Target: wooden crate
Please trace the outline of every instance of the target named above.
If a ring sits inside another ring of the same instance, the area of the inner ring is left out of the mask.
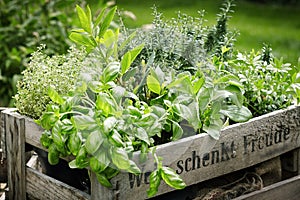
[[[183,178],[187,185],[191,185],[242,169],[249,167],[278,156],[282,154],[300,147],[300,107],[298,106],[275,112],[259,117],[253,119],[245,123],[241,123],[230,126],[222,130],[220,140],[216,141],[206,134],[201,134],[182,139],[178,141],[157,146],[157,154],[163,158],[163,164],[172,167]],[[26,170],[23,155],[25,142],[41,149],[39,139],[43,130],[33,122],[34,121],[11,110],[7,110],[3,112],[5,124],[8,158],[8,162],[14,165],[14,169],[9,167],[9,179],[13,179],[9,182],[10,193],[16,193],[9,199],[24,199],[26,191],[26,180],[19,177],[24,176]],[[149,175],[154,168],[153,159],[149,153],[149,161],[139,165],[143,172],[141,175],[137,176],[126,173],[122,173],[112,179],[113,189],[109,189],[102,186],[97,182],[94,174],[91,175],[91,199],[101,199],[105,200],[112,199],[147,199],[146,192],[149,186]],[[158,195],[173,191],[174,189],[162,183],[157,194]],[[137,151],[133,158],[138,164],[139,156]]]
[[[7,167],[6,160],[5,145],[5,138],[1,135],[4,135],[4,123],[2,119],[2,115],[0,114],[0,183],[6,183],[7,181]],[[7,108],[1,107],[0,108],[0,113]]]
[[[300,195],[299,191],[300,187],[300,175],[288,179],[274,184],[273,184],[262,189],[258,191],[252,192],[252,193],[235,198],[235,200],[271,200],[269,199],[276,200],[284,200],[282,199],[291,200],[298,200],[300,199]]]

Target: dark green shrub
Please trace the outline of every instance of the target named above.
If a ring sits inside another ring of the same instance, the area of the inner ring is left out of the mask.
[[[0,0],[0,50],[0,106],[13,106],[12,96],[16,93],[16,83],[20,78],[20,72],[24,70],[31,53],[37,49],[40,44],[46,44],[47,46],[46,53],[49,55],[65,53],[69,46],[67,30],[71,20],[70,16],[73,11],[75,0],[53,0],[49,1],[41,0]]]

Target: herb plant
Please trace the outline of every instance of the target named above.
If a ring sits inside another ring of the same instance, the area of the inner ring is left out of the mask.
[[[225,68],[238,76],[241,82],[244,86],[245,106],[249,108],[253,114],[253,116],[258,116],[277,110],[285,108],[293,104],[299,102],[300,82],[300,68],[292,65],[288,63],[284,63],[282,59],[275,58],[272,54],[272,49],[266,44],[261,51],[256,52],[253,50],[249,53],[242,54],[244,53],[237,52],[232,59],[225,62],[221,62],[221,65]]]
[[[232,48],[235,40],[236,33],[232,32],[227,29],[227,23],[234,5],[232,0],[227,0],[223,5],[217,19],[217,25],[210,27],[204,25],[205,19],[205,11],[200,11],[198,17],[194,17],[178,12],[177,17],[170,20],[165,20],[162,14],[157,11],[155,7],[153,9],[153,14],[154,18],[151,29],[142,29],[134,30],[136,33],[132,40],[130,40],[127,46],[124,50],[133,48],[135,46],[144,43],[145,47],[136,59],[136,68],[131,69],[142,76],[142,69],[139,69],[139,64],[143,61],[150,65],[159,66],[165,72],[171,68],[177,71],[189,71],[192,73],[198,70],[198,68],[214,70],[210,63],[210,58],[215,55],[218,56],[221,54],[221,48],[224,46],[228,48]],[[127,37],[124,37],[125,40],[133,31],[123,26],[123,32]]]
[[[220,75],[213,71],[195,67],[192,71],[174,68],[169,68],[167,72],[150,60],[151,56],[139,61],[138,57],[146,47],[143,43],[129,49],[127,45],[136,35],[133,33],[123,40],[120,40],[119,29],[112,30],[108,27],[116,11],[115,7],[107,11],[103,10],[93,21],[89,7],[85,10],[77,5],[77,11],[82,27],[71,32],[70,38],[78,44],[86,47],[89,53],[85,62],[94,61],[94,65],[90,63],[89,70],[83,69],[75,88],[68,93],[59,93],[55,87],[48,88],[48,95],[54,104],[48,104],[47,109],[37,122],[46,130],[41,139],[43,146],[49,149],[48,159],[51,164],[56,164],[61,156],[73,155],[75,159],[69,163],[71,168],[88,168],[95,173],[99,182],[104,186],[112,187],[109,180],[115,176],[121,171],[137,174],[142,172],[131,159],[133,152],[140,151],[140,162],[147,161],[148,154],[151,150],[158,168],[150,174],[150,187],[148,191],[149,196],[155,195],[162,179],[169,185],[177,189],[183,189],[185,185],[181,178],[171,169],[163,165],[163,161],[156,156],[154,147],[158,144],[177,140],[189,134],[205,132],[218,140],[220,130],[229,119],[238,122],[246,121],[251,117],[251,113],[243,104],[243,86],[238,82],[238,78],[229,72]],[[140,79],[135,79],[136,74],[131,72],[137,65],[145,69]],[[187,127],[188,132],[183,131]]]
[[[75,0],[66,1],[64,0],[53,0],[49,1],[39,0],[0,0],[0,50],[0,106],[13,106],[14,99],[11,97],[15,95],[18,89],[16,86],[18,80],[22,79],[21,72],[26,68],[31,53],[35,51],[36,47],[42,44],[46,44],[47,48],[44,50],[48,55],[61,54],[67,53],[70,42],[67,37],[67,30],[70,24],[72,12],[68,7],[74,7]]]
[[[40,46],[38,50],[33,53],[27,68],[22,72],[23,76],[22,80],[18,82],[17,87],[18,91],[14,98],[15,98],[15,105],[20,113],[31,117],[35,119],[39,118],[46,109],[46,106],[51,103],[50,99],[48,95],[48,87],[50,86],[56,89],[59,93],[66,94],[70,89],[74,87],[82,65],[82,60],[85,55],[84,51],[78,50],[74,47],[69,50],[68,54],[64,55],[57,55],[50,57],[44,53],[45,46]]]

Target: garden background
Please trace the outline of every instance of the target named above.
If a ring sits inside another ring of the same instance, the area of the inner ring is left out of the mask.
[[[68,39],[68,35],[73,27],[69,26],[77,20],[75,9],[75,4],[89,4],[94,12],[101,7],[104,1],[94,0],[79,1],[73,0],[0,0],[0,107],[7,106],[14,106],[12,97],[16,91],[16,83],[21,77],[21,73],[25,68],[31,53],[37,49],[40,44],[46,44],[49,55],[65,53],[71,43]],[[268,0],[235,0],[236,7],[229,22],[229,28],[240,32],[236,44],[236,49],[243,51],[260,50],[265,43],[271,46],[276,57],[282,57],[285,62],[289,62],[297,66],[300,55],[300,0],[278,0],[274,1]],[[207,24],[214,24],[216,19],[216,15],[219,11],[222,0],[170,0],[166,1],[150,0],[117,0],[116,3],[121,11],[129,11],[134,14],[135,19],[126,15],[124,21],[125,25],[132,28],[140,27],[146,24],[150,24],[153,18],[151,7],[156,6],[159,12],[162,12],[164,17],[168,19],[176,16],[178,12],[185,13],[191,16],[198,16],[198,11],[205,10],[206,12],[205,19],[207,19]]]

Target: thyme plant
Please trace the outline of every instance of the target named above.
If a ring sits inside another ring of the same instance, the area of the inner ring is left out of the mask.
[[[79,50],[73,47],[70,48],[67,54],[63,55],[55,55],[51,57],[44,53],[45,46],[41,45],[32,55],[27,68],[22,72],[23,76],[22,80],[19,81],[17,85],[17,93],[14,97],[15,99],[15,105],[20,113],[31,117],[35,119],[39,118],[46,109],[47,105],[51,103],[51,100],[48,95],[48,87],[50,86],[56,89],[58,93],[64,94],[68,93],[74,86],[76,82],[82,66],[82,62],[85,55],[84,51]]]

